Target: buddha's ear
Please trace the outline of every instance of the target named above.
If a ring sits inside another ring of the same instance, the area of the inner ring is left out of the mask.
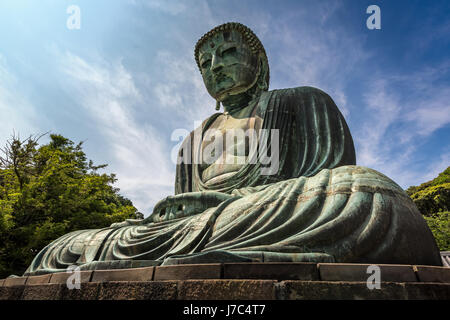
[[[263,54],[259,54],[258,61],[260,70],[259,75],[257,82],[258,87],[263,91],[267,91],[269,87],[269,68],[268,64],[267,59]]]

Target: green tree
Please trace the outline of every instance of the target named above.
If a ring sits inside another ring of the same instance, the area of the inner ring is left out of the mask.
[[[426,216],[424,217],[434,236],[436,240],[438,246],[441,251],[450,251],[450,214],[449,210],[444,212],[438,212],[430,216]]]
[[[450,167],[449,167],[432,180],[424,183],[419,186],[411,186],[406,191],[417,206],[419,210],[423,215],[434,236],[441,251],[445,251],[450,250]]]
[[[114,174],[99,173],[106,165],[95,166],[92,161],[88,161],[82,149],[82,142],[75,145],[72,141],[60,135],[51,134],[49,143],[39,146],[37,138],[30,137],[22,141],[14,135],[2,150],[3,154],[0,158],[0,240],[2,244],[0,248],[0,276],[4,277],[10,274],[22,274],[36,254],[46,245],[57,238],[71,231],[85,229],[102,228],[129,218],[143,218],[142,214],[133,206],[132,202],[119,194],[119,189],[112,186],[117,180]]]

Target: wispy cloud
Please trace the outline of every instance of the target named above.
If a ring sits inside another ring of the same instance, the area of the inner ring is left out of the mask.
[[[377,167],[381,164],[386,164],[388,160],[386,155],[390,152],[392,147],[384,138],[390,126],[398,120],[401,109],[397,96],[387,90],[388,85],[385,80],[379,79],[373,82],[371,90],[364,94],[364,101],[366,104],[367,115],[370,113],[370,119],[362,120],[366,123],[360,126],[358,134],[354,137],[358,146],[357,154],[359,163],[369,167]]]
[[[385,75],[373,80],[372,88],[363,96],[366,103],[365,113],[371,116],[363,120],[354,136],[356,141],[358,163],[381,171],[392,178],[405,188],[412,184],[418,184],[432,178],[444,169],[450,164],[450,156],[448,152],[441,155],[439,159],[431,160],[427,166],[427,170],[417,170],[413,164],[421,142],[425,143],[427,137],[431,135],[437,130],[446,126],[450,123],[450,89],[443,85],[439,84],[439,80],[450,73],[446,64],[433,68],[427,68],[405,75]]]
[[[6,58],[0,54],[0,138],[0,142],[2,146],[11,136],[14,132],[24,138],[30,135],[39,133],[44,121],[45,120],[40,118],[35,106],[31,103],[27,96],[27,92],[22,87],[19,80],[10,69],[11,69],[7,62]]]
[[[159,51],[156,58],[158,68],[155,73],[161,75],[154,87],[153,92],[159,103],[155,104],[160,108],[165,108],[168,119],[174,114],[186,124],[186,129],[193,129],[194,121],[202,121],[214,112],[215,100],[207,93],[200,73],[190,51],[189,54],[175,54],[165,51]]]
[[[78,98],[80,106],[86,110],[90,115],[112,151],[113,158],[109,160],[111,170],[117,174],[118,180],[118,187],[132,200],[135,205],[146,214],[151,207],[164,196],[173,192],[173,170],[170,160],[170,150],[153,125],[149,123],[137,121],[133,112],[133,107],[141,100],[141,96],[134,83],[132,75],[128,72],[120,61],[112,62],[103,61],[97,62],[89,62],[72,53],[68,52],[61,57],[61,67],[64,73],[69,77],[68,84]]]
[[[267,39],[273,43],[278,43],[274,53],[272,66],[274,83],[274,87],[288,87],[305,85],[318,87],[329,93],[345,116],[351,116],[347,95],[347,81],[370,56],[370,53],[364,50],[361,37],[348,33],[335,23],[331,29],[328,20],[332,17],[335,11],[341,7],[340,1],[332,4],[320,5],[315,9],[315,14],[321,17],[320,23],[311,22],[307,7],[295,12],[288,13],[282,22],[273,20],[271,25],[272,29]],[[296,28],[292,28],[292,24],[296,24]]]

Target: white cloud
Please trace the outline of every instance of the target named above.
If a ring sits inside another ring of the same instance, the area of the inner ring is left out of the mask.
[[[354,134],[357,150],[358,164],[370,167],[380,171],[390,177],[404,188],[414,184],[419,184],[433,178],[450,164],[450,153],[443,153],[438,160],[433,160],[420,170],[415,169],[414,162],[419,148],[435,131],[446,126],[450,123],[450,90],[435,83],[450,71],[440,66],[435,68],[429,68],[406,75],[383,76],[373,80],[372,89],[364,95],[367,106],[364,112],[367,116],[359,125],[358,129]]]
[[[414,122],[417,129],[417,133],[426,136],[431,134],[438,129],[443,127],[449,123],[450,123],[450,95],[447,94],[442,96],[438,97],[433,101],[429,101],[426,105],[422,105],[417,109],[413,112],[409,113],[406,118],[409,121]]]
[[[383,80],[373,81],[372,89],[364,95],[367,106],[366,114],[370,114],[370,119],[364,120],[367,122],[360,126],[361,132],[354,137],[358,144],[357,157],[359,163],[365,166],[372,167],[376,167],[385,162],[386,154],[389,154],[391,146],[384,138],[389,127],[398,120],[401,108],[396,96],[386,90],[387,83]]]
[[[156,64],[158,68],[155,73],[161,75],[153,88],[153,92],[159,103],[158,106],[167,110],[165,112],[174,114],[178,117],[184,119],[183,121],[186,125],[185,129],[192,130],[195,121],[202,121],[215,112],[215,100],[210,96],[206,90],[201,76],[194,59],[192,58],[192,54],[175,54],[165,51],[159,51],[156,58]]]
[[[5,57],[0,54],[0,144],[3,146],[6,141],[10,138],[13,133],[19,134],[22,139],[32,135],[45,132],[47,130],[40,130],[40,125],[43,121],[40,118],[35,106],[30,101],[18,78],[13,73],[7,62]]]
[[[98,131],[104,135],[105,142],[112,149],[113,157],[109,162],[109,170],[117,174],[118,181],[117,185],[121,189],[121,193],[131,199],[137,208],[147,215],[150,208],[165,195],[173,192],[174,168],[170,161],[170,150],[153,125],[137,121],[133,112],[133,108],[142,98],[134,83],[132,75],[125,69],[121,62],[110,63],[102,61],[96,63],[88,62],[72,53],[68,52],[61,58],[61,68],[68,77],[69,88],[79,99],[79,103],[92,117],[97,124]]]

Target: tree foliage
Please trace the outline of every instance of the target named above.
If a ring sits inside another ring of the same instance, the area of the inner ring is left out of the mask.
[[[424,183],[419,186],[411,186],[406,191],[417,206],[419,210],[423,215],[435,237],[440,250],[445,251],[450,250],[450,171],[450,167],[449,167],[432,180]]]
[[[444,212],[439,212],[434,214],[430,216],[426,216],[424,217],[434,236],[436,240],[438,246],[441,251],[450,251],[450,214],[449,210]]]
[[[138,212],[131,201],[121,196],[113,185],[117,180],[114,174],[101,174],[97,171],[106,167],[106,165],[95,166],[92,161],[88,161],[82,149],[82,142],[75,145],[72,141],[60,135],[51,134],[49,143],[39,146],[38,141],[40,137],[30,137],[22,141],[14,135],[1,150],[0,167],[0,278],[12,274],[22,274],[39,251],[53,240],[71,231],[85,229],[102,228],[129,218],[143,218],[142,214]]]

